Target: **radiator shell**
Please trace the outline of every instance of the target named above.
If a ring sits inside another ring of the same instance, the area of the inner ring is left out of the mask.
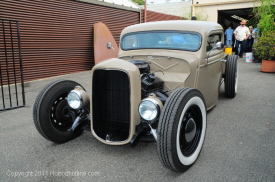
[[[92,79],[91,88],[91,103],[90,107],[91,119],[91,130],[93,135],[100,141],[106,144],[113,145],[121,145],[129,143],[135,133],[135,126],[140,123],[140,117],[138,111],[138,106],[141,101],[141,83],[139,75],[140,75],[139,69],[132,63],[120,59],[114,58],[97,64],[92,70],[91,75]],[[107,134],[111,137],[115,137],[116,139],[112,141],[108,140]],[[124,82],[128,79],[128,84],[120,83],[116,84],[119,80]],[[98,76],[102,77],[102,82],[98,77]],[[119,138],[119,132],[123,136]],[[113,83],[106,83],[106,81],[110,81]],[[113,93],[118,94],[118,96],[114,96]],[[102,99],[103,104],[100,103],[100,99]],[[121,103],[118,101],[121,100]]]

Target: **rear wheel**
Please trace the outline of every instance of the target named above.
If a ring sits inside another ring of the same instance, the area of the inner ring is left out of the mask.
[[[39,133],[45,138],[51,141],[58,143],[63,143],[68,141],[80,135],[84,131],[81,129],[74,131],[68,131],[72,126],[77,114],[75,110],[71,109],[67,103],[67,99],[66,98],[69,92],[75,88],[75,86],[80,85],[76,82],[68,80],[59,80],[48,85],[41,91],[36,100],[34,106],[33,111],[33,115],[34,123]]]
[[[227,57],[229,58],[228,59],[226,63],[225,78],[224,77],[225,87],[225,96],[229,98],[234,98],[236,96],[238,83],[238,70],[237,66],[238,62],[238,56],[236,55],[231,55]]]
[[[168,99],[164,107],[160,117],[158,128],[158,136],[157,145],[158,153],[159,157],[164,165],[165,166],[175,171],[184,172],[194,164],[198,157],[202,148],[204,140],[206,129],[206,110],[204,100],[202,94],[198,90],[189,88],[181,88],[172,93]]]

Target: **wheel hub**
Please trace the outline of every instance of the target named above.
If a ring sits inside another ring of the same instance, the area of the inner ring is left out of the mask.
[[[59,102],[56,108],[56,113],[55,113],[58,120],[61,121],[66,121],[70,120],[69,110],[69,106],[68,108],[66,100],[63,100]]]
[[[190,118],[187,122],[185,128],[185,138],[187,143],[188,141],[188,143],[192,141],[194,139],[196,132],[196,124],[193,118]]]
[[[196,149],[198,145],[202,127],[201,123],[202,121],[201,113],[198,107],[196,106],[192,106],[185,112],[181,126],[179,139],[180,139],[179,143],[180,145],[181,151],[184,156],[189,156],[193,154],[193,153]]]
[[[66,130],[71,127],[73,121],[74,115],[71,114],[73,113],[70,108],[67,104],[67,102],[65,96],[60,96],[55,100],[51,110],[51,119],[55,127],[59,129],[60,130]]]

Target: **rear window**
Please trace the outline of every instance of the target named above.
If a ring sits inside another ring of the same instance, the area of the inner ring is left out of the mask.
[[[165,32],[152,31],[148,32],[138,32],[127,34],[122,37],[121,46],[122,50],[146,49],[173,49],[178,50],[195,51],[199,50],[199,49],[201,45],[201,37],[200,35],[196,33],[184,32]]]

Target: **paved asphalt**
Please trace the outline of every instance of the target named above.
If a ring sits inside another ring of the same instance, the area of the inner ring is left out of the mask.
[[[32,119],[32,110],[35,99],[41,89],[50,82],[61,79],[68,79],[78,81],[88,90],[90,86],[89,81],[90,72],[85,72],[62,76],[31,82],[26,89],[27,106],[23,108],[0,112],[0,144],[1,158],[0,181],[97,181],[159,181],[163,182],[174,181],[180,182],[185,181],[248,181],[275,182],[275,74],[261,73],[259,69],[261,65],[257,63],[246,63],[242,57],[239,61],[239,84],[237,97],[233,99],[224,98],[224,93],[222,89],[217,106],[208,113],[208,122],[206,138],[201,154],[196,163],[186,173],[176,173],[171,171],[163,166],[157,156],[156,143],[139,143],[134,149],[127,145],[123,146],[108,146],[98,141],[87,131],[77,138],[64,144],[55,144],[45,139],[37,132]]]

